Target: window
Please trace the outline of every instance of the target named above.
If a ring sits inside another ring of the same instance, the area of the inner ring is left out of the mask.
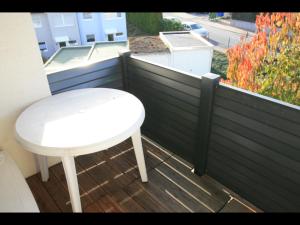
[[[56,27],[73,26],[74,24],[74,18],[72,13],[60,13],[54,16],[53,17],[54,26]]]
[[[39,43],[39,47],[41,51],[47,51],[47,49],[48,51],[47,46],[45,42],[39,42],[38,45]]]
[[[71,45],[77,45],[77,41],[75,40],[70,40],[69,43]]]
[[[36,15],[32,15],[32,21],[35,29],[36,28],[41,28],[42,26],[41,20],[40,16]]]
[[[106,35],[108,36],[108,41],[114,41],[114,36],[115,35],[111,34]]]
[[[87,19],[86,20],[88,19],[92,19],[92,13],[83,13],[83,19]]]
[[[66,42],[58,42],[58,43],[61,49],[61,47],[66,47]]]
[[[113,12],[115,13],[104,13],[105,19],[111,19],[118,18],[122,17],[122,14],[120,13]]]
[[[95,42],[95,35],[93,34],[88,34],[90,35],[86,35],[86,38],[87,42]]]
[[[116,36],[122,36],[123,34],[123,32],[120,32],[116,33]]]

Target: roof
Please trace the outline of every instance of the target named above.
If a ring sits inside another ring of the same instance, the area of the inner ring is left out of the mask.
[[[61,48],[45,63],[44,67],[47,73],[51,73],[72,68],[80,66],[86,65],[92,62],[99,61],[111,58],[118,56],[120,51],[128,50],[128,44],[125,40],[121,42],[96,42],[90,46],[81,46],[65,47]]]
[[[198,34],[192,31],[177,31],[175,32],[160,32],[160,37],[169,48],[174,50],[175,49],[191,48],[208,47],[213,47],[213,45],[203,38]]]
[[[144,53],[163,52],[169,52],[168,46],[166,46],[159,36],[139,36],[137,37],[130,37],[129,40],[129,47],[131,52],[135,54],[138,53]]]

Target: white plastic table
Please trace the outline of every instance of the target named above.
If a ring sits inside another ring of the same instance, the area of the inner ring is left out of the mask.
[[[129,93],[120,90],[104,88],[88,88],[76,90],[66,92],[45,98],[33,104],[20,114],[16,122],[15,129],[17,139],[25,149],[38,155],[38,160],[43,181],[47,181],[49,177],[47,161],[47,156],[57,156],[61,157],[67,181],[73,212],[82,212],[74,156],[88,154],[107,149],[131,137],[141,178],[144,183],[148,181],[142,146],[140,128],[144,120],[145,112],[143,105],[136,97]]]

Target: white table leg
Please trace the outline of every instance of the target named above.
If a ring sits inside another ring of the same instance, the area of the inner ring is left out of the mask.
[[[72,156],[64,156],[63,158],[62,156],[62,161],[68,186],[69,193],[73,212],[82,212],[78,183],[77,177],[75,164],[74,157]]]
[[[143,182],[147,182],[148,180],[147,173],[146,169],[144,156],[142,144],[141,140],[141,136],[140,129],[139,129],[131,136],[132,140],[135,154],[137,162],[137,163],[142,181]]]
[[[40,171],[41,173],[42,181],[44,182],[48,181],[49,177],[48,165],[47,156],[40,155],[36,155],[39,166]]]

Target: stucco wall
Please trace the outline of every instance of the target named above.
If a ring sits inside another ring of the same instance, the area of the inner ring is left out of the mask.
[[[47,51],[43,51],[42,54],[44,57],[49,58],[53,55],[56,50],[56,44],[52,37],[50,28],[47,15],[46,13],[33,13],[32,16],[37,16],[40,18],[42,27],[35,28],[35,32],[38,40],[40,42],[46,42],[47,48],[48,49]]]
[[[42,98],[50,95],[49,85],[43,67],[42,60],[37,40],[33,26],[30,13],[0,13],[0,22],[1,32],[6,35],[0,35],[0,59],[1,63],[0,70],[0,142],[0,148],[9,153],[16,162],[24,176],[27,177],[37,172],[36,164],[33,155],[25,150],[16,142],[14,134],[14,124],[19,114],[28,106],[34,102]],[[58,162],[57,157],[50,159],[50,165]]]
[[[188,50],[178,50],[174,51],[171,53],[172,57],[172,63],[171,61],[172,66],[178,69],[197,75],[203,75],[210,72],[211,68],[211,64],[213,53],[213,49],[211,48],[200,48],[202,49]]]
[[[108,41],[107,36],[105,33],[105,30],[116,29],[118,33],[119,32],[123,32],[123,35],[118,37],[119,36],[114,36],[114,40],[117,41],[126,41],[127,39],[127,34],[126,19],[126,15],[125,13],[121,13],[121,17],[120,17],[109,19],[105,17],[104,13],[101,13],[104,35],[105,35],[105,41]]]
[[[84,19],[83,17],[83,13],[77,13],[78,23],[81,37],[81,41],[83,45],[86,45],[93,44],[93,42],[87,42],[86,37],[86,35],[90,34],[94,34],[95,36],[95,40],[98,41],[105,41],[105,34],[104,36],[101,20],[101,14],[99,13],[92,13],[92,18],[90,19]]]
[[[68,36],[69,38],[69,40],[77,40],[75,41],[79,44],[77,45],[81,45],[81,41],[79,29],[77,21],[77,17],[76,13],[63,13],[66,14],[72,15],[73,19],[72,21],[73,25],[71,26],[66,26],[56,27],[54,24],[54,18],[58,16],[59,16],[60,13],[47,13],[49,23],[53,38],[63,36]],[[56,50],[59,49],[59,45],[57,43],[56,46]]]

